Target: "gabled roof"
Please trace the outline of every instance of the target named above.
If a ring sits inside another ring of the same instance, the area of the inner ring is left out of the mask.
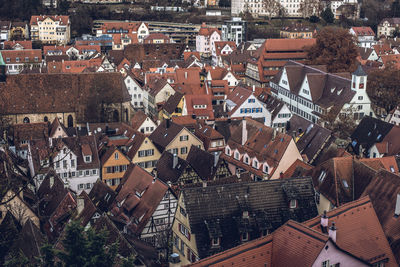
[[[203,22],[199,31],[198,35],[206,36],[207,37],[211,36],[214,32],[217,32],[220,36],[221,34],[221,33],[217,28],[213,28],[209,27]]]
[[[22,46],[23,49],[32,49],[32,41],[28,40],[15,40],[11,41],[4,41],[3,45],[3,49],[6,50],[10,49],[14,49],[14,47],[19,45]]]
[[[315,190],[322,194],[325,197],[336,207],[359,198],[369,184],[376,173],[376,171],[352,157],[344,157],[342,158],[332,158],[314,168],[307,174],[312,176],[315,188]]]
[[[384,169],[390,172],[394,173],[399,174],[399,168],[396,161],[396,157],[394,156],[386,156],[388,157],[376,158],[361,158],[360,161],[361,162],[369,166],[377,171],[381,170],[379,169]]]
[[[386,136],[393,129],[394,125],[379,119],[368,116],[365,116],[360,122],[357,127],[354,131],[351,136],[352,141],[351,146],[354,153],[358,155],[360,154],[360,144],[364,150],[365,148],[364,154],[368,153],[368,151],[373,145],[377,143],[381,143]]]
[[[189,95],[185,95],[185,102],[188,115],[189,114],[195,115],[198,117],[207,117],[207,119],[212,120],[214,119],[214,115],[212,103],[212,95],[201,94],[193,95],[187,94]],[[194,106],[205,106],[203,105],[207,106],[204,108],[197,108]]]
[[[290,219],[294,219],[298,221],[303,221],[316,215],[317,213],[315,202],[312,182],[310,178],[299,178],[295,179],[275,180],[268,181],[237,183],[211,186],[196,188],[183,188],[181,196],[183,198],[190,225],[191,233],[196,235],[196,241],[200,258],[204,258],[217,252],[210,249],[211,242],[209,237],[215,233],[209,231],[212,225],[220,230],[219,236],[221,239],[221,251],[228,249],[240,244],[239,233],[244,232],[250,232],[250,239],[254,239],[263,229],[274,230]],[[292,199],[296,199],[298,203],[298,208],[290,211],[288,203]],[[242,219],[243,211],[248,211],[249,219]]]
[[[176,93],[168,98],[167,102],[163,105],[163,109],[170,114],[173,114],[175,111],[183,96],[184,95],[179,92],[176,92]]]
[[[184,127],[178,124],[174,123],[170,121],[164,120],[153,132],[149,137],[150,141],[151,139],[155,145],[159,148],[160,152],[163,152],[165,149],[172,141],[184,128]]]
[[[206,181],[208,180],[212,180],[219,166],[220,160],[219,156],[212,154],[197,147],[192,145],[186,159],[187,162],[199,176],[202,180]]]
[[[97,208],[103,212],[107,212],[112,203],[113,202],[116,195],[115,191],[113,190],[99,179],[98,179],[94,185],[93,186],[89,194],[89,197],[93,203]]]
[[[168,186],[154,177],[143,169],[136,165],[130,164],[121,182],[116,190],[117,194],[115,201],[111,210],[112,214],[122,222],[125,223],[130,231],[135,234],[140,234],[143,229],[154,212],[168,189]]]
[[[132,136],[130,145],[131,145],[127,154],[130,159],[133,159],[139,150],[143,143],[147,137],[143,133],[139,132],[134,132],[136,133]]]
[[[233,114],[248,98],[252,95],[252,91],[245,88],[241,86],[237,86],[227,97],[227,99],[235,104],[235,106],[231,111],[230,113]]]
[[[358,36],[375,36],[375,34],[373,30],[372,31],[371,27],[351,27],[351,28],[355,33]]]
[[[3,50],[2,49],[1,54],[5,63],[8,64],[25,64],[23,63],[32,64],[34,63],[39,64],[42,62],[42,53],[40,49],[25,49],[23,50]]]
[[[157,178],[161,180],[165,183],[171,182],[172,184],[176,184],[188,165],[187,161],[184,160],[178,157],[177,158],[178,162],[174,169],[173,166],[173,157],[174,157],[170,152],[166,151],[164,151],[159,159],[158,159],[156,167],[157,173]]]
[[[300,177],[302,176],[310,170],[314,168],[315,167],[311,165],[304,162],[304,161],[297,159],[296,160],[284,173],[283,172],[282,178]]]
[[[131,119],[131,125],[134,130],[138,131],[140,127],[148,117],[143,111],[139,110],[140,111],[137,111]]]
[[[337,229],[336,232],[336,244],[341,248],[366,261],[371,264],[387,259],[389,262],[385,262],[385,266],[398,266],[381,225],[375,212],[373,202],[367,195],[355,201],[343,205],[327,213],[327,215],[329,222],[328,226],[329,228],[334,221]],[[304,223],[303,224],[317,231],[322,232],[320,215]]]
[[[57,15],[43,15],[37,16],[39,15],[32,15],[30,21],[30,25],[38,25],[38,21],[43,21],[48,18],[49,18],[54,21],[58,21],[60,23],[58,24],[63,26],[71,24],[70,23],[69,16]]]

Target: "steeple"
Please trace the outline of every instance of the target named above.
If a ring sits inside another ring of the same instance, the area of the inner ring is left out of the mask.
[[[366,88],[367,78],[367,74],[363,69],[361,65],[358,65],[358,66],[355,72],[352,73],[352,82],[351,89],[354,90],[365,90]]]

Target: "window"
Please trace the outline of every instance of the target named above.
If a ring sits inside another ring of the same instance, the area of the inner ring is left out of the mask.
[[[258,168],[258,161],[254,160],[253,163],[253,168]]]
[[[248,241],[249,237],[247,232],[241,234],[240,238],[242,242],[247,241]]]
[[[293,209],[297,207],[297,200],[291,200],[289,206],[292,210]]]
[[[19,57],[16,57],[16,62],[20,62],[20,61]]]
[[[90,171],[88,170],[86,170],[85,173],[86,176],[90,175]]]
[[[255,103],[255,99],[248,99],[248,103]]]
[[[182,147],[181,150],[181,154],[187,154],[187,147]]]
[[[358,110],[362,110],[363,106],[362,105],[358,105]]]
[[[56,161],[56,168],[59,168],[60,166],[60,162],[58,161]]]
[[[219,246],[220,244],[220,238],[218,237],[216,238],[212,238],[212,246]]]
[[[179,225],[179,230],[181,233],[182,234],[189,240],[190,240],[190,234],[188,230],[184,225],[180,224]]]
[[[97,174],[97,170],[95,169],[93,169],[92,172],[93,175],[96,175]]]
[[[188,135],[184,135],[180,136],[180,141],[187,141],[189,137]]]
[[[186,212],[184,208],[180,207],[180,212],[185,218],[186,216]]]
[[[266,165],[264,165],[263,173],[264,171],[264,173],[268,173],[268,166]]]
[[[240,156],[239,152],[235,152],[234,158],[237,160],[239,160]]]
[[[63,168],[66,169],[67,167],[67,161],[65,160],[63,160]]]
[[[88,162],[86,163],[91,162],[91,156],[85,156],[85,162]]]
[[[75,160],[73,159],[71,159],[71,167],[75,167]]]
[[[247,164],[249,164],[249,159],[246,155],[246,157],[244,157],[244,162]]]
[[[358,100],[363,100],[363,96],[358,96]]]
[[[325,267],[329,267],[330,265],[329,264],[329,260],[327,260],[321,263],[323,264],[320,266]]]
[[[117,151],[114,155],[116,160],[118,160],[119,156],[118,152]]]
[[[315,200],[318,205],[320,204],[320,193],[319,192],[315,192]]]

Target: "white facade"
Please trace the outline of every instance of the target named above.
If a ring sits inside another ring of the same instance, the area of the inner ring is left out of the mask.
[[[206,35],[197,35],[196,38],[196,51],[202,53],[211,53],[212,49],[214,46],[216,41],[221,41],[221,37],[219,33],[216,31],[214,31],[210,36]]]
[[[233,41],[235,42],[237,46],[241,43],[245,41],[246,41],[246,36],[247,22],[242,20],[240,17],[235,17],[229,21],[225,21],[223,25],[222,26],[222,40],[225,41]],[[235,1],[236,0],[233,0],[232,3]]]
[[[228,55],[232,53],[233,51],[233,50],[230,45],[227,44],[226,43],[222,49],[221,48],[220,55],[217,55],[217,53],[215,45],[214,46],[212,49],[212,64],[215,66],[223,67],[221,66],[223,66],[221,58],[221,55]]]
[[[388,114],[385,120],[386,121],[395,125],[396,125],[400,126],[400,109],[398,108],[397,107],[394,111]]]
[[[357,35],[355,31],[354,31],[352,27],[350,30],[350,34],[357,37],[357,41],[358,41],[357,45],[360,47],[371,48],[378,42],[376,41],[375,40],[375,36],[373,35]]]
[[[265,107],[263,103],[259,100],[252,94],[232,113],[230,117],[244,117],[259,118],[263,118],[264,120],[264,124],[267,126],[271,126],[271,114]],[[227,100],[227,110],[229,111],[233,110],[233,108],[237,105],[231,105]],[[231,100],[230,102],[233,103]]]
[[[284,104],[278,113],[272,121],[271,126],[271,127],[281,129],[279,130],[284,130],[288,121],[289,121],[292,116],[292,114],[290,110],[287,106],[288,105]]]
[[[232,4],[231,13],[232,16],[236,16],[247,11],[254,17],[264,16],[279,17],[279,14],[269,14],[265,8],[264,0],[232,0]],[[284,15],[288,17],[302,17],[302,13],[300,10],[301,5],[304,0],[280,0],[276,1],[284,8],[285,13]]]
[[[56,20],[54,20],[50,17],[45,18],[43,21],[37,21],[37,24],[31,26],[31,34],[32,40],[40,40],[41,42],[48,43],[66,44],[70,42],[70,23],[68,19],[68,25],[64,25],[58,20],[56,15]]]
[[[156,129],[157,125],[148,117],[147,117],[142,124],[138,129],[141,132],[145,134],[150,134]]]
[[[131,97],[131,103],[134,108],[138,108],[145,109],[144,103],[144,99],[148,97],[147,96],[148,92],[144,90],[143,89],[138,83],[136,80],[131,77],[132,76],[127,75],[124,80],[126,86]]]
[[[174,194],[173,194],[169,188],[166,193],[149,220],[141,233],[140,237],[146,241],[151,243],[157,248],[166,246],[168,239],[167,233],[169,229],[171,229],[178,201]]]

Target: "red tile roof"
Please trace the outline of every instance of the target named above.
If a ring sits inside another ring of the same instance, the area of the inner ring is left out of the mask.
[[[376,158],[363,158],[359,161],[365,164],[378,171],[381,169],[385,169],[390,172],[392,172],[397,174],[399,173],[399,169],[396,161],[396,157],[394,156],[386,156],[388,157]]]
[[[353,31],[355,32],[357,36],[375,36],[375,34],[373,30],[372,31],[371,27],[352,27]]]
[[[12,40],[14,41],[4,41],[3,45],[4,45],[3,49],[7,50],[9,49],[13,49],[14,46],[18,44],[22,46],[24,50],[25,49],[32,49],[32,41],[26,40],[22,41],[18,41]]]
[[[49,18],[54,21],[59,21],[60,23],[60,25],[70,25],[69,16],[51,15],[43,15],[39,16],[35,15],[33,16],[31,16],[30,25],[37,25],[38,20],[39,21],[43,21],[48,18]]]
[[[355,201],[343,205],[327,213],[329,221],[329,228],[334,221],[337,229],[337,238],[336,242],[339,247],[372,264],[386,259],[390,262],[385,263],[385,266],[398,266],[381,225],[375,212],[374,207],[369,197],[365,196]],[[321,215],[304,223],[303,224],[317,231],[322,232],[321,225],[320,227]]]
[[[212,120],[214,119],[214,115],[212,103],[212,96],[210,95],[186,95],[185,97],[185,101],[188,114],[189,115],[195,115],[198,117],[207,117],[207,119]],[[196,105],[206,105],[206,107],[204,108],[197,108],[193,107]]]
[[[285,178],[298,177],[300,172],[302,175],[304,172],[313,168],[313,166],[298,159],[283,173],[282,178]]]
[[[1,54],[5,63],[8,64],[16,64],[31,63],[35,63],[40,64],[42,60],[42,51],[39,49],[27,49],[25,50],[3,50],[2,49]]]
[[[236,50],[236,43],[232,41],[218,41],[214,43],[216,52],[217,57],[218,56],[220,56],[223,49],[227,44],[233,51]],[[226,55],[228,54],[223,54]]]
[[[217,32],[220,36],[221,34],[221,32],[216,28],[212,28],[208,27],[204,22],[201,26],[201,27],[199,31],[199,35],[207,36],[207,37],[211,36],[214,32]]]

